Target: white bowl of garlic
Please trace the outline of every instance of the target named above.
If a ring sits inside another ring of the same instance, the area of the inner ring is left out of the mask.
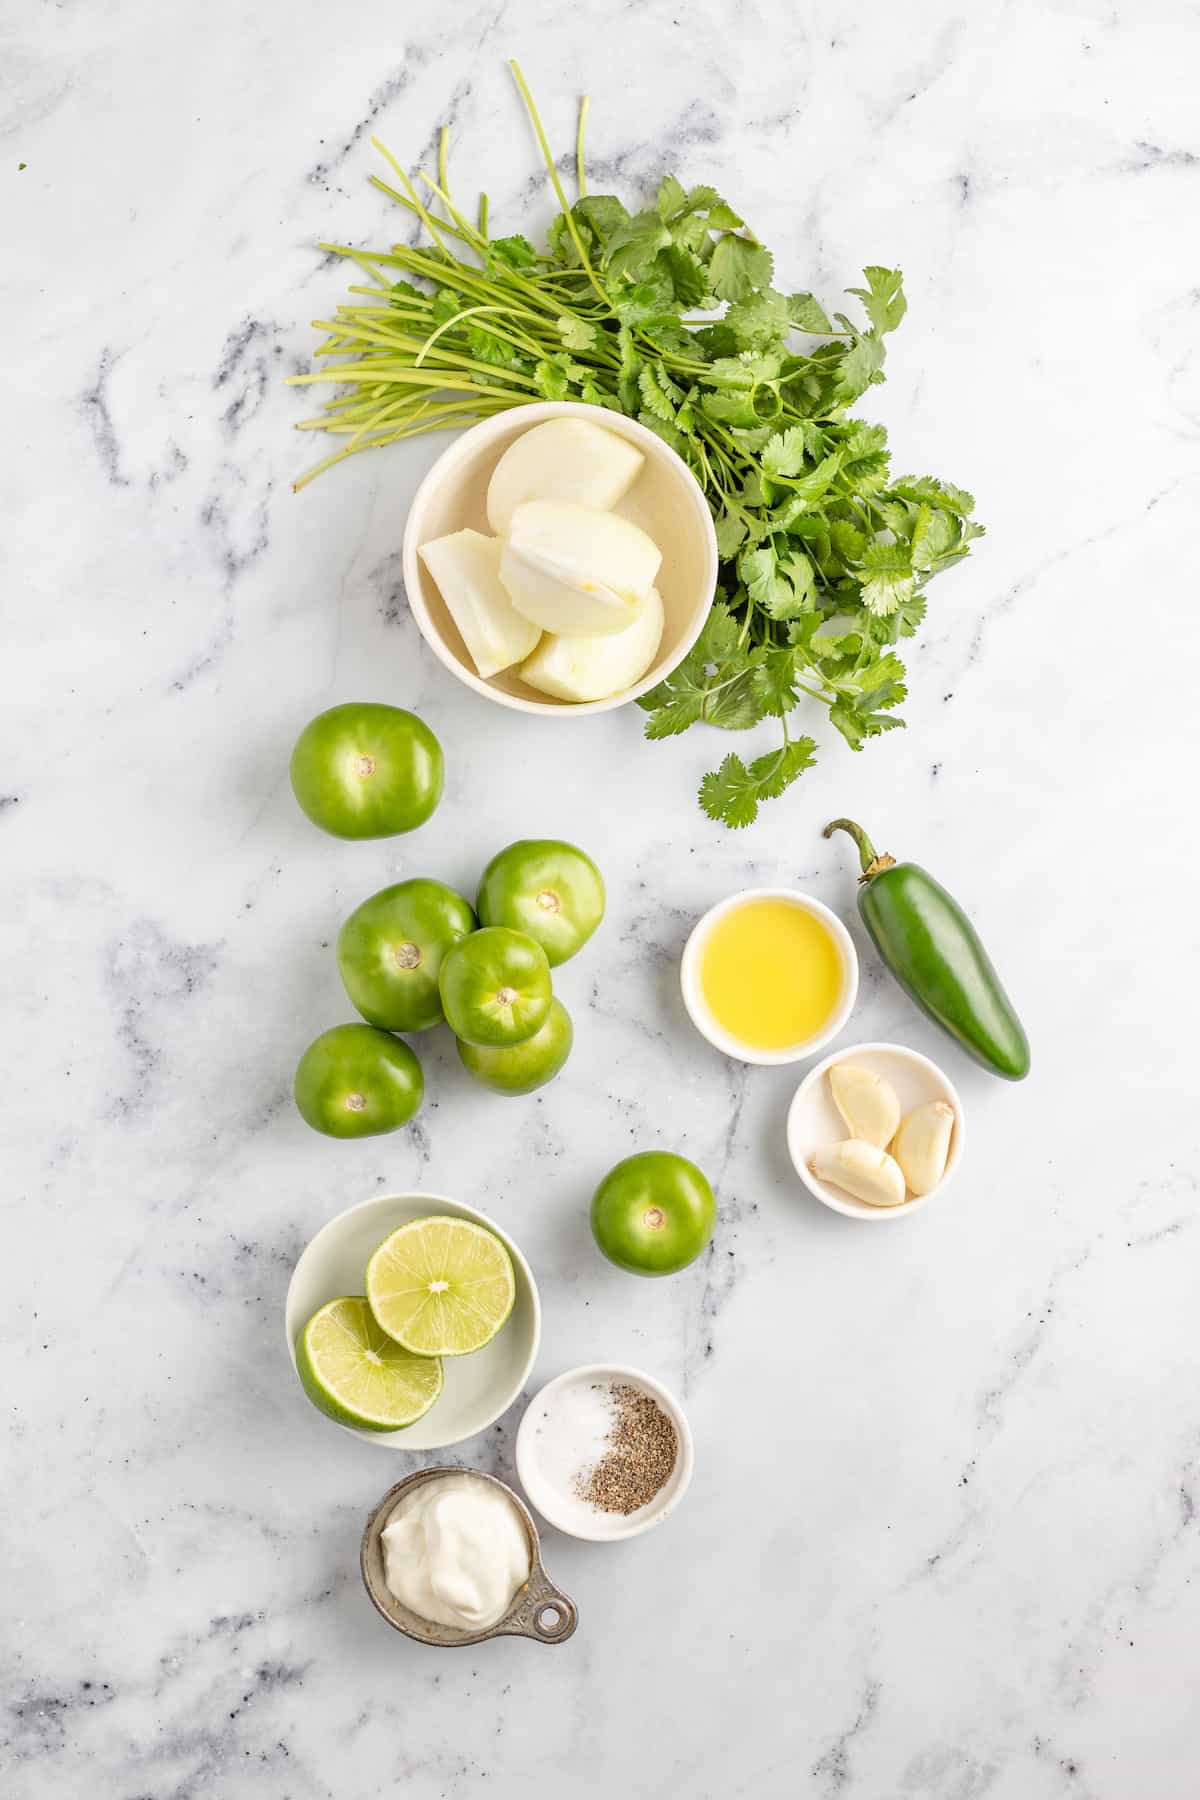
[[[717,570],[716,532],[701,486],[681,458],[649,429],[617,412],[569,401],[523,405],[483,421],[462,434],[433,465],[414,498],[404,531],[402,565],[408,601],[421,632],[439,659],[458,679],[497,703],[523,712],[559,716],[607,711],[647,692],[676,668],[698,638],[713,601]]]
[[[874,1222],[907,1217],[944,1192],[961,1161],[965,1140],[962,1103],[954,1086],[934,1061],[904,1045],[876,1042],[840,1049],[816,1065],[805,1077],[792,1100],[787,1119],[787,1142],[793,1165],[810,1192],[825,1205],[849,1217]]]

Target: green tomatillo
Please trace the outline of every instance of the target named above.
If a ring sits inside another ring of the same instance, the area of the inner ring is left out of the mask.
[[[541,1028],[551,1007],[552,995],[550,970],[544,949],[526,934],[499,926],[481,929],[451,946],[442,960],[439,983],[446,1019],[457,1037],[468,1044],[487,1047],[503,1047],[522,1043]]]
[[[406,833],[423,824],[434,813],[442,794],[444,775],[442,749],[434,733],[412,712],[384,704],[345,703],[320,714],[307,725],[294,746],[290,767],[292,786],[302,810],[320,828],[342,839],[367,839]]]
[[[554,999],[541,1027],[523,1042],[505,1047],[486,1047],[458,1041],[458,1052],[463,1065],[478,1082],[498,1094],[513,1096],[528,1094],[545,1085],[557,1075],[569,1057],[573,1042],[573,1028],[567,1010],[558,999]]]
[[[617,1164],[598,1186],[591,1204],[591,1227],[598,1246],[607,1259],[629,1272],[649,1276],[669,1275],[686,1267],[701,1254],[713,1234],[717,1206],[710,1183],[696,1165],[673,1152],[654,1151],[635,1154]]]
[[[527,933],[541,944],[552,967],[574,956],[600,924],[605,912],[605,888],[600,872],[589,856],[571,844],[557,840],[519,840],[497,854],[484,870],[477,896],[477,909],[482,925],[504,926]]]
[[[475,917],[466,900],[442,882],[416,877],[384,889],[364,901],[345,921],[337,938],[337,960],[346,990],[355,1007],[370,1023],[388,1031],[417,1032],[438,1025],[444,1016],[437,979],[446,950],[475,929]]]
[[[409,1046],[385,1032],[364,1024],[344,1024],[323,1032],[304,1052],[295,1075],[294,1096],[300,1114],[313,1129],[338,1138],[359,1138],[392,1131],[408,1123],[420,1107],[425,1087],[420,1063]]]

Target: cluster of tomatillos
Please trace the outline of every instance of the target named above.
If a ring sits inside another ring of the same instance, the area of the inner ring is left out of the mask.
[[[359,905],[339,930],[336,955],[347,993],[366,1023],[335,1026],[316,1039],[302,1056],[295,1078],[295,1104],[308,1125],[330,1136],[355,1139],[397,1129],[416,1115],[424,1095],[424,1077],[416,1054],[396,1033],[419,1033],[446,1021],[454,1032],[462,1065],[482,1084],[505,1096],[531,1093],[558,1074],[572,1050],[572,1021],[552,990],[551,970],[581,949],[604,918],[605,892],[599,870],[580,849],[558,840],[520,840],[498,853],[484,869],[474,905],[436,879],[414,878],[383,889]],[[423,721],[409,711],[381,704],[353,703],[335,707],[313,719],[299,737],[291,759],[291,783],[302,810],[318,826],[343,840],[382,837],[411,831],[431,817],[442,795],[444,772],[441,745]],[[715,1196],[702,1170],[674,1152],[655,1150],[628,1156],[606,1175],[592,1198],[590,1224],[597,1246],[612,1263],[633,1274],[662,1277],[683,1270],[709,1246],[716,1218]],[[437,1395],[423,1387],[402,1397],[424,1409]],[[357,1298],[336,1304],[360,1309],[354,1329],[369,1330]]]
[[[574,1034],[569,1014],[553,993],[551,968],[571,958],[595,931],[605,912],[605,891],[598,868],[583,851],[558,840],[520,840],[497,853],[484,869],[474,905],[441,881],[418,876],[386,887],[363,902],[342,925],[335,950],[346,993],[366,1023],[335,1026],[316,1039],[301,1057],[295,1080],[295,1103],[308,1125],[328,1135],[353,1139],[396,1129],[414,1117],[423,1099],[424,1077],[416,1053],[395,1034],[416,1034],[448,1022],[465,1069],[484,1086],[503,1095],[529,1094],[556,1076],[570,1054]],[[390,706],[351,704],[333,708],[308,724],[292,753],[291,782],[303,811],[322,828],[345,839],[392,835],[413,829],[433,814],[443,786],[442,752],[436,736],[413,714]]]

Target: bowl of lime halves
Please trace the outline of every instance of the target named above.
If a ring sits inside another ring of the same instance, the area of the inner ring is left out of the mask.
[[[374,1196],[332,1218],[305,1247],[293,1272],[284,1308],[287,1347],[302,1387],[314,1406],[342,1428],[375,1445],[416,1450],[444,1449],[484,1431],[519,1397],[535,1360],[540,1338],[540,1304],[534,1276],[519,1248],[495,1222],[470,1205],[436,1194],[408,1193]]]

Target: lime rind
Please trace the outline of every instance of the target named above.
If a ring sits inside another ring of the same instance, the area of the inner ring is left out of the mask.
[[[443,1391],[443,1374],[440,1358],[412,1354],[381,1330],[363,1296],[343,1296],[326,1303],[307,1323],[296,1339],[297,1370],[307,1395],[319,1409],[340,1423],[375,1432],[398,1431],[411,1425],[428,1412]]]
[[[512,1259],[497,1235],[469,1221],[442,1215],[412,1220],[394,1231],[378,1248],[367,1265],[366,1296],[378,1327],[404,1348],[418,1355],[451,1357],[472,1354],[493,1340],[510,1315],[517,1295]]]

